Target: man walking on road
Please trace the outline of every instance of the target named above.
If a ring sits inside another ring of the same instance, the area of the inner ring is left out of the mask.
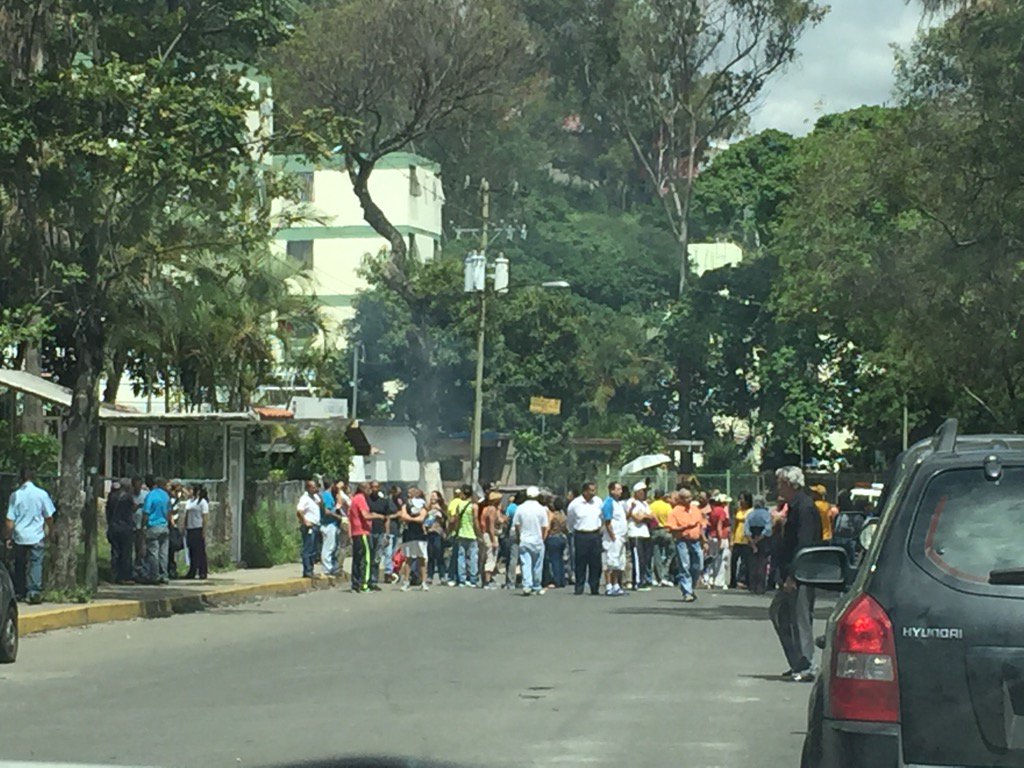
[[[34,472],[27,468],[20,471],[21,486],[10,495],[6,519],[7,546],[15,549],[14,587],[17,598],[32,603],[41,602],[45,542],[55,510],[54,505],[48,493],[34,484]]]
[[[608,485],[609,493],[602,506],[602,516],[604,528],[602,539],[603,560],[606,576],[606,596],[622,596],[626,594],[621,582],[626,565],[626,552],[628,524],[623,495],[622,483],[614,482]]]
[[[301,544],[302,574],[304,578],[312,578],[314,574],[314,563],[317,553],[317,544],[316,535],[321,523],[321,513],[322,501],[317,492],[317,483],[312,480],[307,480],[305,493],[300,497],[296,509],[296,515],[300,524]]]
[[[683,489],[675,495],[675,504],[668,518],[667,527],[674,537],[679,563],[678,584],[682,593],[684,602],[692,602],[696,601],[695,586],[699,582],[703,568],[703,552],[702,547],[704,518],[699,507],[693,503],[691,491]]]
[[[366,483],[362,483],[357,486],[356,492],[351,498],[348,509],[349,532],[352,542],[351,590],[356,593],[370,591],[369,580],[371,569],[371,548],[369,540],[371,528],[369,518],[370,513],[367,498],[369,487]]]
[[[519,553],[522,575],[524,596],[529,596],[535,593],[542,595],[547,591],[543,588],[542,578],[544,555],[544,543],[549,527],[548,510],[538,502],[541,490],[535,486],[530,486],[526,491],[527,500],[517,509],[514,521],[515,534],[519,542]]]
[[[770,615],[790,668],[783,676],[791,676],[796,682],[809,682],[814,680],[812,665],[814,656],[813,611],[815,596],[813,587],[796,583],[792,574],[793,559],[802,548],[821,545],[822,541],[822,518],[812,499],[805,489],[804,473],[799,467],[787,466],[776,471],[776,479],[779,497],[785,501],[788,510],[782,533],[782,541],[779,553],[779,567],[782,586],[771,603]]]
[[[601,547],[602,515],[602,499],[595,494],[596,488],[594,482],[588,482],[583,485],[581,494],[570,503],[567,511],[568,527],[573,537],[575,578],[574,591],[575,595],[581,595],[588,584],[592,595],[598,595],[600,586],[602,551]]]

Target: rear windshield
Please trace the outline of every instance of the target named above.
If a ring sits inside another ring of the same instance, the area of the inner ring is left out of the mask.
[[[929,565],[958,580],[987,585],[990,571],[994,569],[1024,567],[1024,467],[1005,468],[1000,481],[989,481],[980,466],[976,468],[948,470],[933,477],[926,488],[915,522],[913,555],[917,560],[922,554]]]

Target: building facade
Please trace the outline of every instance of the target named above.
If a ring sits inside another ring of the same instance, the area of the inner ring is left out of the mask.
[[[363,213],[341,158],[314,166],[299,158],[287,156],[276,159],[277,168],[295,175],[304,209],[301,222],[278,232],[273,246],[281,254],[309,268],[311,279],[299,288],[313,292],[324,306],[329,346],[341,346],[344,340],[344,324],[355,315],[353,304],[356,294],[368,286],[359,272],[366,257],[380,253],[389,244],[363,220]],[[410,254],[422,260],[432,259],[439,253],[444,199],[439,166],[432,161],[411,153],[394,153],[381,159],[370,176],[369,190],[373,200],[407,240]]]

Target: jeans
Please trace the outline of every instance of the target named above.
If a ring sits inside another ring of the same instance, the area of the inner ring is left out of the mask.
[[[455,545],[458,551],[458,558],[457,571],[459,584],[469,584],[474,587],[478,585],[479,573],[479,547],[477,539],[471,538],[457,537]]]
[[[145,574],[146,579],[153,582],[166,582],[168,578],[169,546],[169,528],[165,525],[145,528],[146,553]]]
[[[371,545],[367,534],[352,536],[352,563],[351,572],[352,580],[351,585],[353,590],[360,591],[369,588],[369,576],[371,572]]]
[[[545,582],[560,588],[566,585],[565,563],[564,559],[566,547],[566,537],[560,533],[548,537],[545,543]]]
[[[378,583],[380,575],[380,568],[387,546],[388,533],[372,533],[369,535],[370,555],[369,584],[372,586]]]
[[[118,582],[128,581],[133,577],[133,551],[135,535],[135,531],[131,530],[125,531],[108,530],[107,537],[111,547],[111,566],[113,579]]]
[[[652,561],[654,581],[660,583],[671,579],[671,564],[675,554],[675,546],[671,535],[667,529],[658,529],[653,532],[651,540],[653,546]]]
[[[780,590],[773,599],[769,611],[769,615],[780,641],[790,669],[796,672],[807,670],[811,668],[814,656],[813,613],[815,594],[813,586],[799,585],[792,591]]]
[[[339,527],[335,525],[331,524],[321,526],[320,530],[322,542],[321,547],[321,562],[324,573],[328,575],[337,575],[338,571],[338,539]]]
[[[301,530],[301,545],[302,573],[303,577],[309,578],[314,575],[314,564],[317,554],[317,528],[304,525]]]
[[[651,586],[652,582],[652,575],[651,571],[653,547],[653,540],[649,537],[632,537],[630,541],[632,576],[632,589]]]
[[[765,541],[755,547],[751,547],[752,551],[750,558],[748,587],[755,594],[762,594],[766,591],[768,563],[770,554],[769,549],[768,542]]]
[[[516,583],[516,569],[520,561],[519,552],[519,544],[513,536],[509,542],[508,556],[506,568],[505,583],[505,587],[514,587]]]
[[[396,545],[397,535],[389,533],[384,535],[384,550],[382,554],[384,570],[386,576],[391,576],[394,572],[394,556],[396,549]]]
[[[43,562],[45,550],[45,541],[30,545],[15,545],[14,583],[15,593],[18,599],[32,598],[38,596],[42,590]]]
[[[428,559],[427,578],[432,580],[436,574],[443,579],[446,575],[444,555],[444,537],[439,532],[430,532],[427,536]]]
[[[741,584],[749,587],[750,581],[749,573],[750,571],[750,561],[752,552],[749,544],[737,543],[732,545],[731,571],[730,578],[730,587],[735,588]]]
[[[186,545],[188,550],[190,567],[186,575],[187,580],[197,578],[204,579],[208,577],[208,567],[205,538],[205,533],[203,528],[186,529]]]
[[[527,592],[539,589],[543,586],[541,580],[545,550],[545,544],[541,543],[519,543],[519,555],[522,572],[523,590]]]
[[[575,532],[574,537],[575,561],[575,583],[574,592],[578,595],[583,593],[585,585],[589,585],[591,594],[598,595],[599,591],[602,568],[601,564],[602,546],[601,534],[598,530],[594,532]]]
[[[679,560],[678,584],[684,596],[692,595],[694,591],[694,585],[699,582],[703,568],[703,553],[699,541],[676,540],[676,549]]]

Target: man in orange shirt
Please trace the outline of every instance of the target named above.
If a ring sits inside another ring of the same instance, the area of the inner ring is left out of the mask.
[[[669,515],[666,526],[673,536],[679,561],[678,583],[682,593],[684,602],[694,602],[696,598],[694,588],[702,573],[703,563],[704,517],[699,507],[692,502],[692,493],[684,488],[676,494],[672,501],[673,508]]]

